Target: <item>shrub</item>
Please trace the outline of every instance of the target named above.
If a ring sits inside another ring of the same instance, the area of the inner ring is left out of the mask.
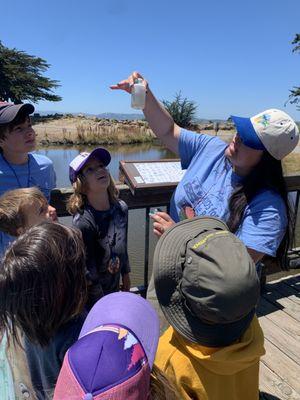
[[[164,106],[172,117],[175,123],[184,128],[188,128],[193,122],[194,118],[196,114],[197,106],[195,102],[187,99],[188,98],[182,98],[180,91],[179,93],[175,94],[175,98],[172,102],[165,100],[161,100]]]

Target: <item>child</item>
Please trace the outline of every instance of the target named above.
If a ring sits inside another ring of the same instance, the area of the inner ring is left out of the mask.
[[[77,342],[67,351],[57,382],[53,400],[111,399],[142,400],[168,400],[179,399],[176,390],[160,371],[156,368],[152,370],[159,336],[159,321],[156,313],[149,303],[141,297],[131,293],[118,292],[110,294],[104,297],[96,303],[89,313],[84,323]]]
[[[175,382],[183,399],[234,400],[253,400],[259,398],[258,374],[260,357],[264,354],[263,335],[255,311],[259,296],[259,281],[254,264],[246,248],[238,238],[228,231],[227,226],[221,220],[211,217],[196,217],[176,224],[162,235],[155,250],[154,259],[154,281],[158,300],[165,316],[171,326],[160,339],[155,364]]]
[[[36,135],[32,127],[29,115],[34,112],[34,107],[30,104],[19,104],[17,105],[5,102],[0,102],[0,195],[9,190],[19,188],[28,188],[34,186],[39,187],[49,202],[51,190],[55,187],[56,179],[52,162],[46,157],[42,155],[28,153],[35,149],[36,143],[35,139]],[[7,246],[13,239],[3,233],[0,233],[0,258]],[[49,205],[49,214],[52,219],[56,219],[56,214],[53,208]]]
[[[45,220],[50,219],[47,200],[41,191],[35,187],[26,188],[11,190],[0,196],[0,231],[15,237],[19,236],[31,227]],[[29,375],[26,357],[22,348],[15,343],[10,343],[10,346],[6,346],[6,339],[4,338],[0,345],[3,354],[2,361],[6,366],[7,370],[11,369],[15,391],[15,397],[19,399],[23,398],[24,393],[30,394],[34,399],[34,395]],[[12,381],[8,384],[12,386]],[[20,339],[23,337],[20,333]]]
[[[45,220],[53,220],[49,215],[49,211],[47,199],[39,189],[35,187],[30,188],[26,188],[11,190],[0,196],[0,231],[16,237],[22,234],[31,227],[36,225]]]
[[[18,341],[18,327],[24,334],[24,344],[33,385],[38,399],[45,399],[48,393],[53,390],[66,351],[78,337],[85,315],[84,310],[87,294],[87,285],[85,275],[85,261],[84,247],[80,233],[75,229],[69,228],[58,223],[44,222],[32,228],[14,241],[5,254],[0,271],[0,332],[7,331],[14,340]]]
[[[124,291],[130,291],[130,281],[129,274],[130,270],[127,249],[128,207],[124,202],[118,199],[118,192],[107,167],[111,160],[110,152],[103,148],[98,148],[89,153],[80,153],[70,164],[70,180],[74,189],[74,194],[70,197],[67,207],[68,211],[74,216],[73,225],[81,230],[86,249],[86,262],[89,273],[88,277],[94,288],[94,300],[91,305],[100,297],[101,285],[104,295],[120,290],[120,274],[122,278]]]

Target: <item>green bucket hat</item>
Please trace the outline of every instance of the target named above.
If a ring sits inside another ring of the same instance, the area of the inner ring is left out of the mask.
[[[155,288],[158,300],[165,316],[169,323],[181,334],[190,341],[211,347],[219,347],[228,345],[239,339],[248,327],[253,318],[258,300],[260,288],[255,266],[245,246],[234,234],[230,233],[226,224],[217,218],[209,217],[196,217],[178,223],[164,233],[159,240],[155,250],[153,263]]]

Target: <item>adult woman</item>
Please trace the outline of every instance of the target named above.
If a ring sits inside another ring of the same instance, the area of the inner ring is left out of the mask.
[[[144,79],[147,92],[144,114],[153,131],[171,151],[180,155],[182,167],[187,170],[184,177],[177,187],[171,202],[171,216],[161,212],[153,216],[155,234],[160,235],[169,227],[182,218],[195,215],[207,215],[216,216],[226,221],[229,227],[244,243],[256,264],[265,254],[281,256],[285,254],[288,247],[289,238],[288,227],[290,221],[286,190],[282,174],[281,159],[295,148],[299,139],[299,131],[294,121],[286,114],[279,110],[268,110],[251,118],[232,117],[238,133],[228,145],[218,138],[192,132],[180,128],[153,95]],[[122,89],[130,93],[134,79],[143,77],[135,71],[129,78],[110,87],[114,89]]]

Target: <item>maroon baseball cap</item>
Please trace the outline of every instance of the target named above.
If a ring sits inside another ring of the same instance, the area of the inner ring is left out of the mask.
[[[20,111],[22,108],[22,111],[29,115],[33,113],[34,111],[34,107],[33,105],[29,103],[23,104],[16,104],[5,102],[0,102],[0,125],[8,124],[8,123],[12,122]]]

